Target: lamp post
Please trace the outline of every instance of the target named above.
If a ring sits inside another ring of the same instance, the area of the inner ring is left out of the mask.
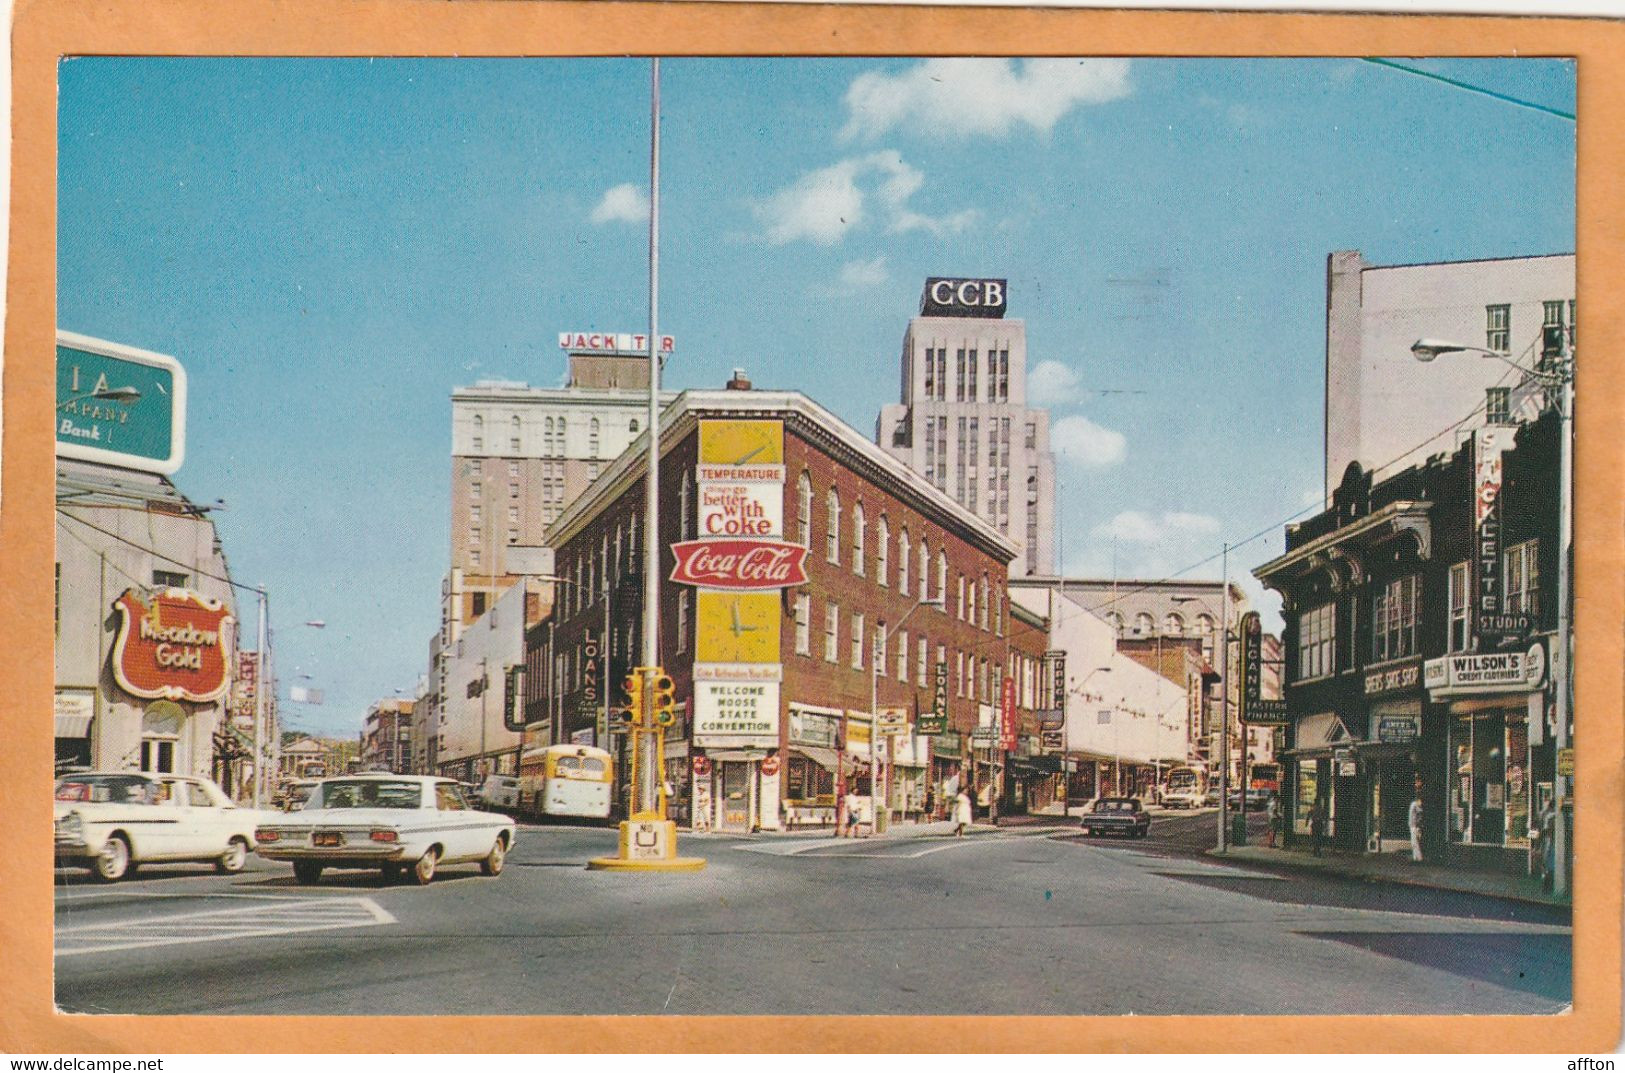
[[[1560,347],[1549,369],[1529,369],[1497,350],[1431,338],[1418,339],[1410,349],[1417,362],[1430,363],[1443,353],[1469,352],[1496,359],[1512,367],[1550,392],[1557,390],[1560,419],[1560,453],[1557,642],[1553,666],[1556,737],[1554,745],[1558,757],[1569,748],[1569,714],[1571,702],[1571,578],[1573,446],[1572,441],[1574,356],[1564,332]],[[1556,770],[1554,762],[1553,891],[1558,895],[1569,893],[1569,871],[1567,863],[1568,825],[1565,806],[1568,796],[1567,777]]]
[[[882,633],[881,640],[871,653],[870,756],[870,808],[873,833],[877,834],[889,827],[889,800],[881,794],[879,786],[880,780],[878,742],[879,737],[878,682],[882,663],[890,641],[914,613],[922,607],[931,607],[940,610],[945,607],[945,593],[934,600],[923,598],[909,608],[896,623]]]
[[[57,404],[57,410],[77,402],[92,399],[111,401],[129,404],[139,401],[142,395],[138,389],[132,386],[126,386],[115,388],[107,388],[71,397],[62,401]]]

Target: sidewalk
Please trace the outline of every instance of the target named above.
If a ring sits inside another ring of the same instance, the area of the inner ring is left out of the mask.
[[[1429,862],[1412,862],[1407,853],[1386,854],[1356,854],[1328,851],[1318,858],[1309,852],[1248,845],[1231,847],[1222,854],[1216,849],[1206,851],[1209,857],[1266,868],[1332,874],[1372,882],[1419,886],[1555,906],[1569,906],[1569,899],[1552,895],[1536,877],[1466,869]]]
[[[679,838],[700,838],[723,837],[734,839],[837,839],[833,828],[808,826],[792,829],[760,830],[749,832],[714,830],[702,832],[679,829]],[[869,834],[866,827],[854,838],[859,841],[937,837],[946,837],[954,835],[955,825],[951,820],[926,822],[895,822],[884,832],[878,835]],[[986,822],[975,822],[967,828],[967,835],[993,834],[1008,827],[1043,829],[1062,826],[1065,818],[1058,816],[1033,816],[1001,817],[997,825]]]

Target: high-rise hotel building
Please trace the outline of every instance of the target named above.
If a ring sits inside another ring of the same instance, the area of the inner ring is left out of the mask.
[[[901,403],[884,406],[877,420],[876,442],[1021,547],[1011,573],[1048,575],[1054,572],[1054,476],[1046,410],[1026,407],[1026,353],[1025,321],[1006,317],[1007,287],[1004,279],[932,278],[926,281],[918,315],[910,320],[903,343],[901,366]]]

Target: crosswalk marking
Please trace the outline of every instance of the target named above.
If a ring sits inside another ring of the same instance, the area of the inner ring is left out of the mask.
[[[283,900],[274,905],[262,904],[154,917],[125,918],[114,922],[57,928],[55,953],[60,957],[179,944],[286,935],[336,929],[367,927],[396,923],[396,917],[367,897],[317,897]]]

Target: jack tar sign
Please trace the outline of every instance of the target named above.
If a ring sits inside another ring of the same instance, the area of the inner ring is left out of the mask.
[[[114,603],[120,618],[113,655],[113,671],[116,682],[126,693],[143,698],[210,702],[220,697],[227,691],[229,662],[225,633],[235,621],[222,603],[187,590],[167,589],[145,603],[133,589],[125,591]]]

